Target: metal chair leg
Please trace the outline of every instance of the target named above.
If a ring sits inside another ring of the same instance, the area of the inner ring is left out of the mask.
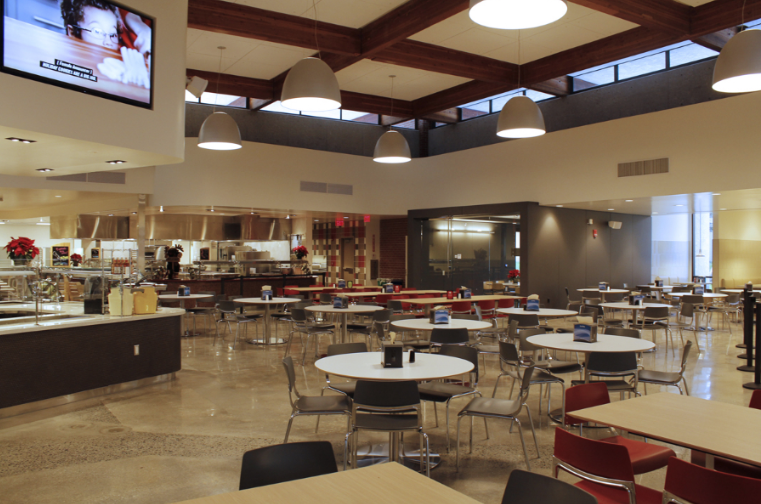
[[[531,471],[529,459],[526,446],[524,437],[521,424],[519,420],[515,417],[514,421],[518,426],[519,434],[523,448],[526,465],[529,472]]]

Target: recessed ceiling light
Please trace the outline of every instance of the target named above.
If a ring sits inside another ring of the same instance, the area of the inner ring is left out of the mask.
[[[609,207],[608,211],[613,211],[616,209],[610,208]]]
[[[319,219],[314,219],[315,222],[319,222]]]
[[[624,201],[626,202],[632,202],[635,200],[628,199],[626,200]]]
[[[720,211],[724,211],[728,209],[726,208],[720,208]]]
[[[41,217],[40,222],[36,223],[36,225],[43,226],[50,226],[50,223],[48,222],[44,222],[42,218]]]
[[[207,211],[211,212],[215,212],[215,210],[212,206],[212,208],[207,210]]]
[[[719,196],[722,194],[720,193],[712,193],[713,196]]]
[[[108,161],[105,163],[113,165],[125,164],[127,162],[123,160],[111,160],[113,161]]]
[[[26,144],[36,143],[36,141],[34,140],[24,139],[13,137],[9,137],[5,139],[14,142],[18,142]]]
[[[348,219],[350,217],[345,217],[347,216],[343,217],[344,219]]]
[[[163,206],[160,206],[160,212],[164,212],[164,210]]]
[[[564,206],[562,205],[556,205],[556,207],[561,208]]]
[[[681,204],[678,204],[674,205],[674,207],[682,207],[685,205]]]
[[[108,214],[108,216],[114,216],[114,214]]]
[[[137,215],[137,212],[132,212],[132,215]]]
[[[55,198],[62,198],[62,195],[55,195]]]
[[[36,169],[36,171],[41,172],[50,172],[54,171],[53,169],[49,168],[39,168],[41,169]]]
[[[652,212],[653,215],[657,215],[659,213],[657,212]]]

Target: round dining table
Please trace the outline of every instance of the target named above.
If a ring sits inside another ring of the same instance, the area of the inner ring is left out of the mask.
[[[283,344],[284,340],[276,338],[272,338],[271,333],[271,306],[292,304],[304,301],[298,298],[274,297],[268,301],[261,298],[239,298],[232,300],[238,304],[264,306],[264,339],[260,340],[256,339],[247,340],[247,343],[254,345],[261,344]]]
[[[598,288],[582,288],[576,290],[583,293],[599,293],[603,302],[605,301],[605,296],[608,294],[624,294],[630,292],[628,289],[617,289],[613,288],[605,290],[601,290]]]
[[[552,318],[576,316],[580,315],[578,311],[559,309],[541,308],[537,311],[524,310],[523,308],[497,308],[496,312],[509,315],[513,314],[516,315],[527,315],[534,314],[542,318]]]
[[[188,300],[196,300],[213,298],[215,296],[212,294],[190,294],[186,296],[180,296],[177,294],[163,294],[158,296],[158,298],[164,301],[179,301],[180,305],[180,308],[185,309],[185,302]],[[188,326],[186,322],[185,332],[181,335],[185,338],[199,336],[201,333],[190,333]]]
[[[465,319],[450,319],[450,323],[444,324],[440,323],[436,324],[430,322],[429,319],[424,318],[416,319],[409,319],[399,320],[391,322],[391,326],[405,330],[412,330],[431,331],[436,328],[451,329],[459,329],[464,328],[470,331],[475,331],[489,328],[494,326],[490,322]]]
[[[727,298],[729,294],[719,293],[715,293],[693,294],[689,292],[682,292],[678,293],[671,293],[668,295],[675,298],[679,298],[686,295],[691,295],[702,296],[705,301],[706,299],[706,305],[711,305],[715,299],[720,299]],[[708,323],[704,326],[700,326],[695,329],[697,330],[707,332],[715,331],[715,329],[710,326],[710,323]]]
[[[385,307],[369,305],[349,305],[345,308],[334,308],[333,305],[315,305],[304,308],[308,311],[322,313],[341,314],[341,325],[340,340],[342,343],[347,341],[347,336],[348,314],[366,314],[385,309]]]
[[[635,325],[638,323],[639,313],[649,307],[659,308],[658,307],[672,308],[672,305],[661,303],[649,303],[638,305],[632,305],[627,302],[613,302],[611,303],[603,303],[599,305],[604,308],[624,310],[631,310],[633,315],[632,318]]]
[[[547,349],[581,353],[602,352],[614,353],[633,352],[645,352],[655,347],[655,344],[651,341],[636,338],[603,334],[597,334],[598,341],[593,343],[581,342],[574,341],[574,335],[571,333],[548,333],[528,337],[527,341],[532,344]]]

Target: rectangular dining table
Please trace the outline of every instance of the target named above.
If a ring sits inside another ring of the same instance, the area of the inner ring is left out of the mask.
[[[585,421],[606,425],[632,433],[676,445],[705,452],[707,466],[712,468],[715,455],[761,467],[761,432],[758,428],[761,423],[761,410],[683,395],[668,393],[659,393],[575,411],[571,415]]]
[[[523,299],[527,296],[497,295],[477,295],[467,299],[448,299],[445,297],[413,299],[406,299],[402,302],[414,305],[422,306],[426,315],[430,314],[430,307],[433,305],[448,304],[453,304],[454,302],[465,301],[475,302],[482,301],[498,301],[504,299]]]
[[[438,504],[479,504],[475,500],[425,476],[394,462],[388,463],[271,485],[184,501],[182,504],[242,504],[267,503],[352,504],[364,501],[376,504],[417,504],[434,501]]]

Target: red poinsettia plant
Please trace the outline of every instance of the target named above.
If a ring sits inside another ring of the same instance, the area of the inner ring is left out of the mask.
[[[511,280],[514,279],[519,279],[520,277],[520,271],[516,269],[515,269],[508,271],[508,275],[507,278]]]
[[[11,241],[5,246],[9,259],[34,259],[40,252],[38,247],[34,246],[35,240],[24,237],[14,238],[12,237]]]
[[[308,250],[305,246],[301,245],[296,247],[292,249],[292,253],[300,260],[307,256],[309,254]]]
[[[70,259],[71,261],[75,266],[82,262],[82,256],[79,254],[74,253],[76,254],[70,254]]]

